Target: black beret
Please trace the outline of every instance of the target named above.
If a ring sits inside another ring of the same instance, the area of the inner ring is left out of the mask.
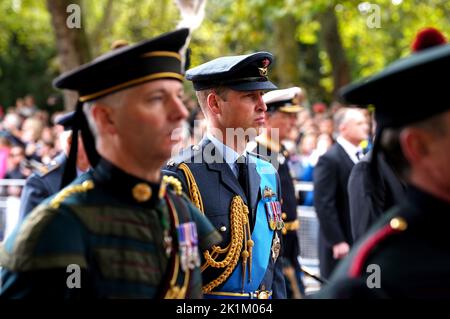
[[[420,51],[395,62],[376,75],[345,87],[339,92],[346,103],[364,106],[374,105],[375,109],[375,114],[378,124],[383,127],[401,127],[430,117],[448,110],[450,106],[450,95],[448,91],[448,82],[439,75],[450,73],[450,45],[442,45]]]
[[[182,65],[182,59],[179,52],[186,42],[189,33],[189,29],[181,29],[176,31],[164,34],[156,38],[138,43],[130,46],[122,46],[99,57],[90,62],[79,67],[60,76],[53,81],[53,85],[57,88],[78,91],[80,96],[80,102],[84,102],[95,99],[126,88],[149,81],[162,78],[172,78],[182,81],[184,77],[184,71]]]
[[[71,130],[74,124],[75,120],[75,111],[71,111],[73,112],[69,112],[60,116],[55,119],[55,124],[60,125],[64,126],[64,130]]]

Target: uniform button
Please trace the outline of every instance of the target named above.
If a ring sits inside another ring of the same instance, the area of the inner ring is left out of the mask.
[[[398,217],[391,219],[390,224],[391,228],[397,230],[402,231],[406,230],[407,226],[408,226],[406,221],[402,218],[401,217]]]
[[[227,230],[226,226],[221,226],[220,229],[220,231],[225,232]]]
[[[192,150],[197,151],[201,148],[197,145],[193,145],[192,148]]]
[[[139,202],[143,202],[147,201],[151,198],[152,194],[152,190],[150,186],[148,184],[144,183],[139,183],[135,185],[132,190],[132,194],[135,200]]]

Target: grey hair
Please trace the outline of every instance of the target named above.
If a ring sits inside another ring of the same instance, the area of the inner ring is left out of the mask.
[[[123,101],[126,95],[128,90],[123,90],[106,96],[98,99],[83,103],[83,111],[87,119],[88,124],[91,131],[94,137],[97,137],[98,131],[95,121],[92,115],[92,109],[95,104],[99,103],[105,105],[109,107],[117,108],[123,106]]]

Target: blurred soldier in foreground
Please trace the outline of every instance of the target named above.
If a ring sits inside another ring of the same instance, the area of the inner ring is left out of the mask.
[[[203,251],[219,241],[220,236],[208,221],[182,196],[180,182],[172,178],[161,179],[160,167],[170,156],[173,145],[179,141],[172,139],[172,133],[188,115],[182,102],[183,90],[183,69],[179,51],[186,41],[188,30],[182,29],[136,45],[122,47],[57,78],[54,83],[56,87],[78,91],[80,96],[75,117],[74,135],[80,125],[85,148],[94,169],[80,177],[31,213],[1,249],[0,258],[2,287],[1,298],[197,298],[202,297],[199,248]],[[90,139],[88,123],[95,138],[96,152]],[[72,148],[67,165],[76,163]]]
[[[348,86],[341,92],[347,102],[362,105],[373,104],[376,108],[377,123],[383,129],[375,141],[374,153],[380,148],[394,168],[407,181],[406,200],[383,215],[360,241],[355,245],[350,254],[332,276],[331,283],[323,289],[319,297],[330,298],[374,297],[405,298],[450,298],[450,249],[447,236],[450,219],[450,171],[447,166],[450,161],[450,98],[448,94],[448,84],[436,75],[450,73],[450,45],[443,45],[415,53],[410,57],[397,61],[378,74],[362,82]]]

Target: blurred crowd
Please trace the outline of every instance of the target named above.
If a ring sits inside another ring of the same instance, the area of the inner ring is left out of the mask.
[[[53,158],[62,151],[60,137],[64,127],[54,124],[57,117],[62,115],[64,111],[56,112],[52,114],[39,108],[31,94],[21,98],[17,98],[15,106],[0,108],[0,179],[26,179],[34,171],[45,173]],[[290,139],[284,142],[290,153],[290,164],[292,177],[298,181],[313,182],[313,169],[319,157],[324,154],[335,141],[336,135],[333,117],[342,106],[336,102],[328,106],[321,102],[317,102],[299,112],[296,126],[291,131]],[[205,131],[204,117],[194,99],[186,99],[185,104],[190,111],[190,115],[181,134],[185,137],[182,147],[198,143]],[[313,199],[312,192],[304,192],[300,194],[300,205],[313,206]],[[20,187],[3,187],[2,195],[20,197]],[[371,122],[368,114],[368,123]]]

